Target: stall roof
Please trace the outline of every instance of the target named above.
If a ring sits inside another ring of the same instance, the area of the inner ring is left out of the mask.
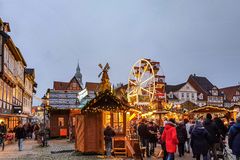
[[[95,98],[91,100],[83,107],[81,111],[82,113],[91,112],[111,111],[114,112],[120,112],[129,110],[131,107],[127,104],[122,101],[114,95],[113,95],[111,91],[107,90],[103,91],[105,92],[98,93],[100,94],[95,97]]]
[[[194,109],[188,112],[191,113],[218,113],[227,112],[231,112],[233,111],[227,108],[221,107],[209,106],[205,106],[203,107],[199,107],[201,108]]]
[[[187,101],[181,104],[181,106],[182,108],[188,110],[188,111],[196,109],[199,109],[199,106],[198,106],[194,103],[190,101]]]

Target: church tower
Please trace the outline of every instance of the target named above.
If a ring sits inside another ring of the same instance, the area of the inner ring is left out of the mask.
[[[79,62],[78,63],[76,70],[75,77],[78,81],[81,86],[83,86],[82,79],[82,75],[80,71]]]

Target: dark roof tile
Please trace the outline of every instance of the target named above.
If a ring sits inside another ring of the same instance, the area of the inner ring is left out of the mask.
[[[174,85],[166,85],[166,93],[170,93],[172,91],[173,92],[177,91],[183,87],[186,83],[180,83],[182,84]]]

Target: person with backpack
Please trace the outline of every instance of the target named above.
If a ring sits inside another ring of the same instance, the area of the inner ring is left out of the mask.
[[[233,155],[237,156],[236,157],[236,160],[240,160],[240,114],[239,112],[236,118],[236,124],[235,124],[231,127],[229,131],[229,135],[228,139],[229,147],[232,151]]]

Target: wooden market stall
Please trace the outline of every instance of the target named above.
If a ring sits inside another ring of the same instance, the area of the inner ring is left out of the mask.
[[[232,109],[223,107],[211,106],[206,106],[202,107],[199,107],[201,108],[194,109],[188,112],[189,116],[195,118],[205,118],[207,113],[211,113],[214,117],[215,116],[222,118],[230,119],[232,116],[231,112],[232,114],[234,111]]]
[[[89,101],[82,109],[80,114],[76,115],[76,123],[75,130],[76,134],[75,139],[75,150],[82,153],[89,154],[104,154],[105,150],[104,140],[104,136],[103,132],[107,125],[109,125],[113,128],[117,135],[113,139],[113,148],[115,155],[119,153],[126,155],[127,154],[126,147],[126,131],[127,111],[131,108],[125,103],[115,96],[111,91],[111,87],[107,73],[108,68],[107,64],[101,73],[103,73],[99,88],[99,92],[97,93],[96,97]]]
[[[81,114],[76,116],[76,150],[81,152],[104,153],[104,137],[103,132],[107,125],[111,125],[116,133],[116,137],[121,138],[125,138],[126,134],[126,111],[130,108],[124,104],[117,98],[108,90],[106,90],[95,98],[90,101],[81,111]]]

